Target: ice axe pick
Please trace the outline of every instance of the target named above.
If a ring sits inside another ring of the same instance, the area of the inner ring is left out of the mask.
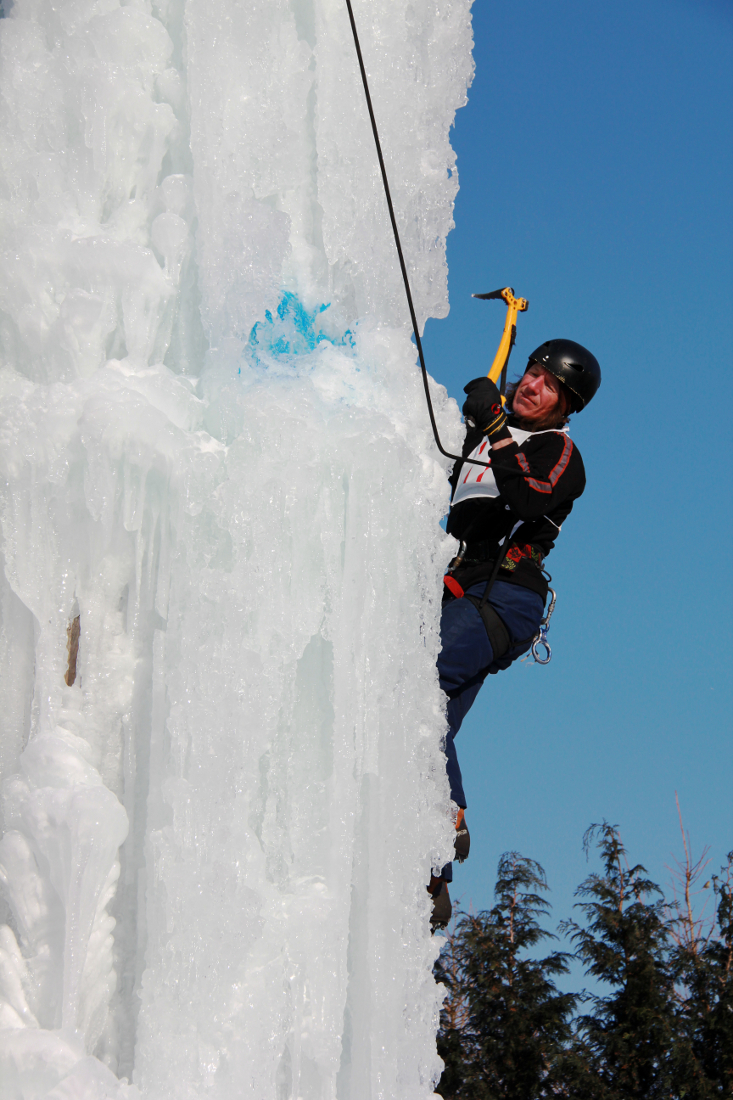
[[[483,300],[500,299],[505,301],[507,305],[507,310],[502,337],[491,367],[487,376],[496,384],[501,380],[500,390],[503,404],[505,401],[504,393],[506,385],[506,377],[509,358],[516,339],[516,320],[518,312],[526,311],[529,303],[527,299],[515,297],[513,288],[507,287],[488,293],[471,295],[475,298]]]

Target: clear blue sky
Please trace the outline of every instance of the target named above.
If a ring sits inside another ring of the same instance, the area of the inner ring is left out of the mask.
[[[547,668],[521,663],[487,682],[459,737],[473,845],[471,859],[456,871],[453,896],[478,909],[490,906],[499,853],[513,848],[540,861],[549,875],[554,921],[570,916],[574,889],[590,870],[580,847],[585,828],[604,818],[619,825],[631,857],[665,885],[672,853],[681,853],[675,789],[696,851],[710,844],[714,871],[733,844],[732,554],[733,234],[731,213],[733,112],[733,5],[727,0],[619,0],[612,4],[574,0],[525,0],[521,5],[478,0],[474,7],[476,78],[453,131],[461,185],[448,249],[451,315],[427,325],[425,347],[429,370],[462,403],[462,384],[488,369],[503,325],[503,305],[473,301],[469,295],[511,284],[531,305],[521,317],[511,366],[521,371],[531,350],[547,338],[570,337],[591,348],[603,367],[603,388],[571,429],[585,461],[589,484],[547,563],[559,595],[550,633],[554,659]]]

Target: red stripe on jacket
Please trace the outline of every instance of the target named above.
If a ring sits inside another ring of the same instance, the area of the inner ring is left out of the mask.
[[[546,481],[540,481],[529,476],[524,479],[531,488],[541,493],[550,494],[567,467],[573,450],[573,443],[566,435],[562,452],[560,457],[550,473]],[[526,473],[530,474],[530,468],[523,454],[519,452],[516,456],[521,469]]]

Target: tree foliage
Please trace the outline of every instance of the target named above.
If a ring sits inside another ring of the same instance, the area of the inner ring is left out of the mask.
[[[671,1096],[670,1055],[673,1024],[670,1009],[673,989],[666,953],[668,929],[661,889],[647,878],[643,865],[629,867],[617,828],[606,823],[591,826],[583,839],[586,852],[595,840],[603,862],[603,873],[593,872],[577,890],[586,925],[566,920],[561,926],[576,947],[576,955],[585,965],[585,971],[610,988],[606,996],[590,995],[591,1011],[578,1016],[577,1033],[586,1041],[590,1065],[599,1082],[603,1096],[643,1100]]]
[[[709,922],[693,919],[689,899],[682,910],[673,932],[674,945],[670,953],[670,965],[676,992],[676,1041],[673,1052],[675,1081],[680,1085],[680,1094],[693,1100],[707,1100],[714,1097],[733,1097],[733,850],[719,876],[714,874],[704,888],[712,887],[716,917]]]
[[[553,978],[568,971],[567,954],[556,950],[541,959],[530,958],[526,952],[553,935],[539,925],[550,907],[539,892],[547,889],[544,872],[538,863],[511,851],[500,858],[495,894],[496,906],[475,916],[463,914],[449,942],[440,973],[448,978],[449,993],[439,1036],[439,1051],[447,1064],[439,1094],[473,1100],[493,1100],[504,1097],[525,1100],[543,1094],[541,1090],[571,1034],[570,1019],[578,997],[558,991]]]
[[[446,1100],[531,1100],[559,1096],[583,1100],[703,1100],[733,1096],[733,851],[721,872],[698,890],[698,881],[707,866],[706,853],[694,864],[683,829],[685,860],[679,863],[674,897],[668,902],[640,864],[630,865],[617,827],[604,822],[588,829],[583,842],[588,856],[595,849],[601,863],[577,889],[579,918],[561,924],[587,974],[597,979],[599,993],[570,994],[559,991],[555,980],[568,972],[568,953],[556,950],[539,959],[538,947],[553,935],[542,926],[549,913],[545,873],[539,863],[510,851],[499,860],[494,908],[476,915],[461,913],[436,965],[436,978],[448,987],[437,1044],[446,1066],[437,1091]],[[694,897],[707,891],[714,902],[714,912],[698,914]]]

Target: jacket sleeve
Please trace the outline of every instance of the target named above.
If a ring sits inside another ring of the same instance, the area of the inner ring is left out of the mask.
[[[581,495],[585,487],[585,472],[581,456],[571,439],[564,433],[552,431],[539,434],[527,440],[521,447],[514,443],[491,452],[492,470],[502,499],[521,520],[535,519],[552,511],[565,501],[572,501]]]

